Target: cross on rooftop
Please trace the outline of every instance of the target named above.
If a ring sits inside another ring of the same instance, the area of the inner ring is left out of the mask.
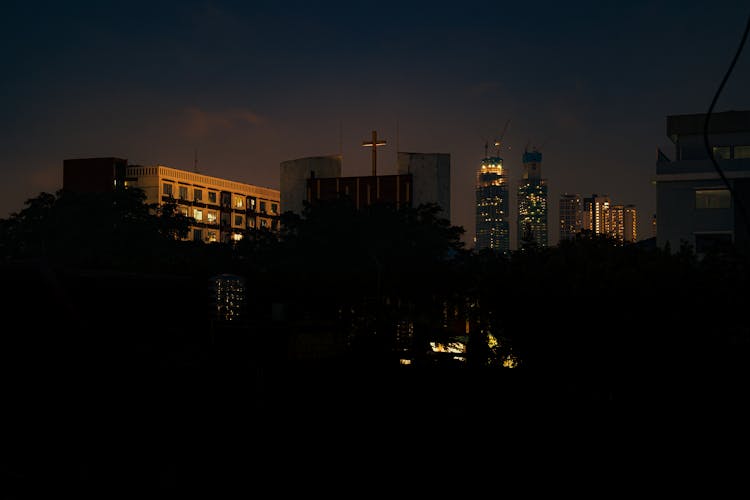
[[[372,132],[372,138],[370,142],[364,141],[361,146],[368,147],[372,147],[372,176],[376,176],[377,154],[377,147],[386,145],[386,141],[381,139],[379,140],[377,137],[377,133],[374,129]]]

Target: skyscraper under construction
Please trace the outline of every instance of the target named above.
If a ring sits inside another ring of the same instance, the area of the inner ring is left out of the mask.
[[[476,227],[475,250],[489,249],[504,253],[510,252],[509,211],[509,202],[507,180],[507,175],[504,170],[502,157],[496,156],[489,156],[485,155],[477,172],[476,185]]]

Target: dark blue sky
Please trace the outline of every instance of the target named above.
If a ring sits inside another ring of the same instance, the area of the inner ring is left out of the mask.
[[[3,8],[0,24],[3,77],[0,81],[0,218],[22,209],[26,199],[61,188],[63,158],[117,155],[138,164],[161,164],[191,170],[198,150],[198,169],[207,174],[278,189],[280,161],[343,152],[345,176],[370,173],[370,149],[360,146],[374,128],[389,144],[379,150],[379,173],[395,173],[395,150],[452,154],[452,223],[464,227],[470,246],[474,230],[474,180],[486,141],[498,138],[507,122],[502,155],[514,185],[521,172],[521,155],[526,145],[540,147],[550,194],[550,242],[558,242],[558,196],[564,192],[609,194],[615,203],[634,203],[639,209],[639,238],[650,237],[649,220],[656,207],[652,181],[657,146],[673,156],[665,131],[666,115],[706,112],[738,45],[750,11],[747,1],[687,2],[620,2],[615,8],[603,2],[282,2],[12,2]],[[750,109],[750,49],[745,48],[715,110]]]

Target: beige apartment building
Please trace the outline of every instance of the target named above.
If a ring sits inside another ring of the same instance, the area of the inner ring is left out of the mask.
[[[129,165],[125,158],[98,158],[70,159],[64,161],[63,189],[80,191],[100,191],[124,187],[136,187],[142,189],[146,195],[146,203],[162,205],[169,202],[174,202],[182,214],[194,218],[187,239],[206,242],[228,242],[240,240],[248,230],[260,229],[278,231],[281,211],[279,190],[268,188],[160,165],[149,166]]]

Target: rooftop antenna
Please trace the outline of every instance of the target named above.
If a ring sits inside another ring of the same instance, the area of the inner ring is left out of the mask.
[[[342,166],[341,167],[341,174],[343,177],[343,120],[340,119],[339,124],[339,155]]]
[[[397,171],[398,169],[398,157],[400,149],[399,148],[399,122],[400,121],[396,120],[396,159]]]

